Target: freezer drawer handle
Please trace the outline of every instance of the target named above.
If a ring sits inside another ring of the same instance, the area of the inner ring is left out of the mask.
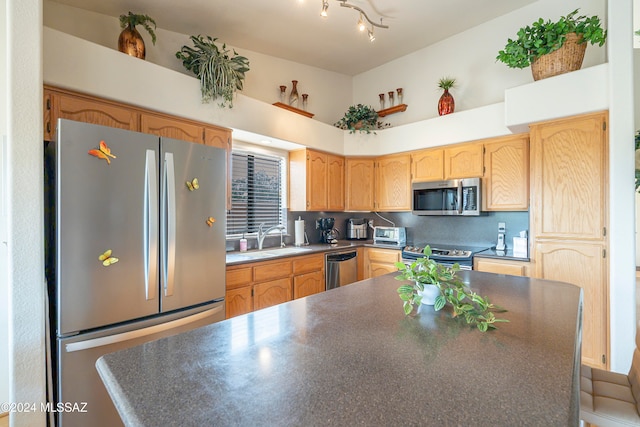
[[[146,195],[145,200],[145,215],[144,219],[145,241],[144,255],[147,268],[145,272],[145,292],[147,300],[152,300],[156,298],[157,282],[158,227],[158,204],[157,179],[156,170],[157,170],[155,150],[146,150],[145,179],[146,183],[145,188]]]
[[[141,329],[104,337],[66,344],[65,349],[67,353],[85,350],[114,344],[152,335],[158,333],[190,324],[214,315],[225,309],[223,304],[218,307],[198,313],[193,315]]]
[[[176,232],[176,214],[175,173],[173,153],[165,153],[164,172],[165,186],[164,184],[165,200],[164,208],[166,221],[165,224],[165,242],[163,252],[164,263],[163,268],[163,280],[164,296],[173,296],[174,287]]]

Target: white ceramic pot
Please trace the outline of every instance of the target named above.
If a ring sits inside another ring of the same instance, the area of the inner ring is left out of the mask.
[[[436,299],[440,294],[439,288],[435,285],[429,284],[425,284],[423,291],[418,293],[423,297],[421,303],[427,305],[434,305]]]

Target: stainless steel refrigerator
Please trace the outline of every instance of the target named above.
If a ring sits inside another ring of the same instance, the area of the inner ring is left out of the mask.
[[[86,404],[78,406],[87,412],[58,412],[58,426],[110,426],[122,424],[95,368],[95,362],[101,355],[215,322],[224,319],[225,269],[225,152],[221,149],[146,134],[60,119],[56,141],[47,144],[45,151],[46,235],[47,274],[49,298],[52,387],[54,402]],[[162,367],[158,367],[158,375],[162,375]]]

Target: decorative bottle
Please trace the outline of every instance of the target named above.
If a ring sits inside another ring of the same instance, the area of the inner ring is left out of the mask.
[[[402,88],[398,88],[396,89],[398,102],[399,105],[403,104],[403,90]]]
[[[308,94],[302,94],[302,109],[305,111],[307,111],[308,99]]]
[[[298,107],[298,101],[299,97],[297,87],[298,80],[292,80],[292,89],[289,98],[289,105],[296,108]]]
[[[390,108],[394,106],[394,93],[395,92],[392,91],[388,92]]]
[[[281,85],[280,88],[280,102],[284,104],[285,102],[285,97],[286,87],[285,85]]]
[[[379,94],[380,106],[380,110],[383,110],[385,107],[385,95],[386,94],[383,93]]]

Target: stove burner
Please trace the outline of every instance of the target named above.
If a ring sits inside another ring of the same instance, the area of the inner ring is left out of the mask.
[[[468,250],[456,249],[444,249],[432,247],[431,249],[432,253],[431,258],[436,259],[457,259],[470,258],[472,255],[472,251]],[[403,251],[403,255],[409,255],[415,257],[419,257],[423,256],[424,251],[424,247],[416,246],[406,246]]]

